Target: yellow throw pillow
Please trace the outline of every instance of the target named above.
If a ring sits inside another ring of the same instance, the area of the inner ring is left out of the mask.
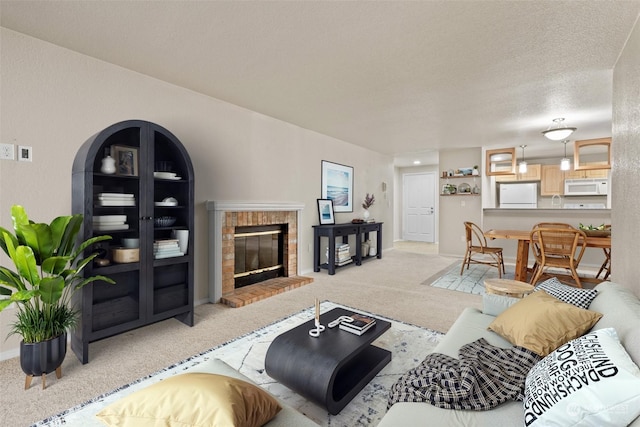
[[[276,399],[257,386],[238,379],[220,375],[205,373],[187,373],[168,378],[134,393],[117,401],[100,411],[96,416],[108,426],[131,427],[164,426],[168,427],[207,426],[215,426],[256,427],[261,426],[273,418],[282,409]]]
[[[527,296],[504,311],[489,325],[488,329],[492,330],[506,339],[514,345],[526,348],[544,357],[565,343],[582,335],[590,329],[601,318],[602,314],[577,307],[559,300],[551,296],[544,291],[537,291]]]

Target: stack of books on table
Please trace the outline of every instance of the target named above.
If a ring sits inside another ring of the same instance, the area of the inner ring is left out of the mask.
[[[341,322],[339,326],[340,329],[344,330],[357,335],[361,335],[375,325],[376,321],[375,318],[361,314],[357,313],[353,313],[350,317],[354,320],[351,322]]]
[[[335,253],[335,266],[342,266],[351,263],[353,260],[350,254],[350,248],[349,244],[343,243],[339,243],[341,244],[336,244]],[[328,258],[328,247],[327,249],[327,260]]]
[[[102,207],[111,206],[135,206],[135,198],[134,194],[120,193],[98,193],[96,197],[96,206]]]
[[[154,259],[160,259],[174,257],[182,256],[185,254],[179,250],[178,239],[164,239],[160,240],[155,240],[153,249]]]
[[[102,215],[98,216],[93,216],[93,226],[94,230],[99,231],[104,231],[125,230],[129,229],[129,225],[125,223],[127,219],[126,215]]]

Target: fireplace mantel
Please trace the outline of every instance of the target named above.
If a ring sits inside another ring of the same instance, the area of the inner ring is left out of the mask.
[[[223,250],[223,226],[225,219],[227,213],[250,212],[295,212],[297,223],[295,228],[296,232],[295,240],[296,244],[296,261],[295,266],[297,275],[301,274],[298,260],[301,255],[300,246],[296,243],[300,241],[300,229],[297,225],[301,223],[302,210],[304,209],[304,203],[296,202],[245,201],[207,201],[206,206],[208,213],[209,239],[209,298],[210,302],[219,302],[223,292],[223,276],[222,272]]]

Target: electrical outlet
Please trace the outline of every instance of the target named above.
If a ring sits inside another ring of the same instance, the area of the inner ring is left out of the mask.
[[[0,159],[5,160],[15,160],[15,148],[14,144],[6,144],[2,143],[1,145],[0,143]]]

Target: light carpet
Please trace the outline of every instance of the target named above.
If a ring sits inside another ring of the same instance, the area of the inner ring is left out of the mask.
[[[441,272],[424,281],[423,284],[439,288],[480,295],[484,294],[484,281],[487,279],[498,278],[499,276],[497,268],[480,264],[471,264],[469,269],[465,268],[460,275],[461,261],[457,261]],[[515,275],[514,265],[505,265],[506,273],[501,276],[505,279],[514,279]]]
[[[315,312],[314,308],[308,308],[274,323],[182,361],[160,371],[104,394],[54,416],[36,423],[32,426],[39,427],[78,426],[101,425],[92,414],[126,395],[183,371],[213,358],[221,359],[287,404],[302,413],[322,426],[342,426],[347,427],[376,425],[385,414],[388,392],[393,383],[404,373],[419,364],[441,339],[441,333],[330,302],[326,301],[321,304],[321,312],[325,312],[337,307],[341,307],[377,317],[391,322],[391,328],[373,343],[392,352],[392,361],[337,415],[332,415],[322,408],[312,403],[270,378],[265,371],[264,362],[267,349],[274,338],[278,335],[313,318]]]

